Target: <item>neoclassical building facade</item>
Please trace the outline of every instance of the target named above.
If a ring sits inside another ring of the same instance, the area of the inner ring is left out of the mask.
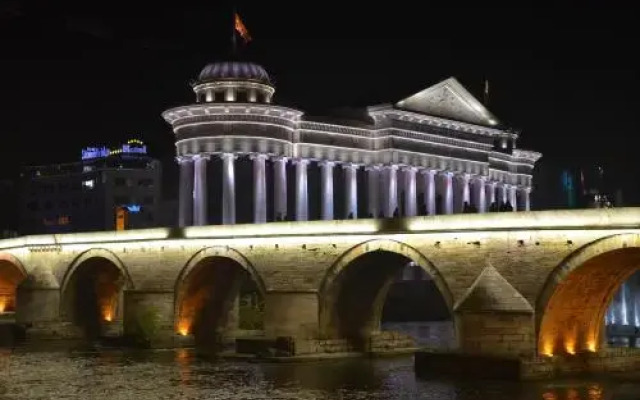
[[[172,126],[176,140],[177,161],[180,165],[179,226],[287,220],[333,219],[429,215],[500,210],[529,211],[533,166],[542,154],[516,148],[518,133],[506,128],[454,78],[447,79],[396,103],[367,107],[359,119],[347,121],[306,116],[303,111],[273,104],[275,88],[266,70],[253,62],[215,62],[206,66],[192,86],[196,96],[196,103],[169,109],[162,116]],[[246,211],[243,222],[238,220],[239,207]]]

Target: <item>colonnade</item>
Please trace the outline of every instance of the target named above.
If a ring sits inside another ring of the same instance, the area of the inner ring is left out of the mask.
[[[466,212],[490,212],[490,204],[514,210],[530,210],[530,188],[489,180],[484,176],[399,165],[362,165],[348,162],[320,161],[320,215],[323,220],[334,220],[334,168],[344,168],[344,206],[346,218],[371,217],[388,217],[446,214]],[[207,225],[208,217],[207,180],[207,164],[211,156],[201,154],[187,157],[178,157],[180,168],[179,226]],[[309,159],[289,159],[285,157],[271,157],[273,165],[274,214],[283,218],[287,216],[287,163],[291,162],[295,167],[295,203],[293,220],[302,221],[309,220],[308,177]],[[237,155],[229,153],[216,155],[222,159],[222,224],[232,224],[236,222],[236,195],[235,162]],[[267,222],[267,184],[266,161],[270,156],[262,154],[251,154],[250,158],[253,164],[253,208],[254,222],[259,223]],[[358,215],[358,172],[363,167],[366,175],[367,215]]]

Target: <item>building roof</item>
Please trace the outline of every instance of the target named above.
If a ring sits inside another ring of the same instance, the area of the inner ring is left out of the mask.
[[[199,83],[224,80],[243,80],[254,81],[268,85],[272,85],[270,77],[264,68],[257,64],[249,62],[231,61],[217,62],[207,64],[200,73],[198,79]]]
[[[396,103],[396,107],[402,109],[457,121],[479,125],[493,127],[499,125],[498,119],[479,101],[465,88],[462,86],[456,78],[451,77],[404,99]]]

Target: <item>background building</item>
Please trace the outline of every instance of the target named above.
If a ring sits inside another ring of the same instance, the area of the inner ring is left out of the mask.
[[[615,174],[608,174],[606,168],[601,165],[585,165],[584,163],[576,162],[543,159],[536,166],[534,175],[535,179],[533,198],[535,209],[560,209],[618,207],[624,206],[621,188],[610,177]]]
[[[309,116],[296,109],[272,104],[275,88],[270,76],[261,66],[248,62],[230,61],[206,65],[194,83],[195,103],[170,109],[163,113],[164,119],[172,125],[176,139],[176,150],[180,167],[179,226],[260,222],[284,219],[300,221],[445,214],[471,212],[530,210],[533,165],[542,156],[536,152],[518,149],[516,145],[519,133],[507,128],[454,78],[450,78],[394,103],[366,107],[357,118],[339,120]]]
[[[16,187],[15,183],[10,180],[0,180],[0,239],[5,238],[13,237],[17,236],[18,217],[16,211],[18,203]]]
[[[128,211],[128,228],[132,229],[157,226],[160,218],[161,188],[161,165],[159,161],[148,156],[146,146],[139,140],[131,140],[118,148],[96,147],[83,149],[80,162],[42,166],[25,167],[21,173],[20,234],[29,234],[86,231],[111,230],[115,229],[115,211],[118,206],[126,207]]]

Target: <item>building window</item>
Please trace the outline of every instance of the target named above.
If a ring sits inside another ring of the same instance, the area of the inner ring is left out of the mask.
[[[95,180],[93,179],[89,179],[91,180],[84,180],[82,183],[83,188],[88,189],[94,189],[95,185]]]

